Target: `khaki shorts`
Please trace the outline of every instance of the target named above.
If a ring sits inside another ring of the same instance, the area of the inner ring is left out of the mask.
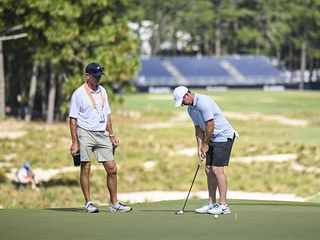
[[[91,161],[92,153],[95,155],[96,160],[100,163],[100,162],[113,161],[114,159],[113,151],[113,147],[109,137],[109,135],[108,131],[88,131],[84,129],[78,127],[77,130],[78,137],[80,145],[80,155],[81,161]]]

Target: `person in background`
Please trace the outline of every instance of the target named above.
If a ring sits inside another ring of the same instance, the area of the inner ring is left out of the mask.
[[[32,171],[31,166],[29,161],[26,161],[18,170],[16,176],[18,183],[22,186],[26,184],[30,184],[32,189],[38,191],[39,189],[37,186],[35,179],[35,176],[33,172]]]
[[[80,153],[80,184],[84,196],[86,212],[91,213],[99,212],[99,210],[92,200],[90,193],[90,184],[89,179],[91,168],[91,155],[94,154],[97,162],[102,163],[107,174],[107,186],[110,194],[109,209],[110,212],[129,212],[133,208],[120,203],[117,198],[117,166],[114,159],[114,149],[119,146],[119,142],[113,131],[111,117],[111,110],[109,105],[107,91],[99,84],[102,75],[104,75],[103,68],[97,63],[92,62],[85,67],[85,83],[80,86],[73,94],[71,99],[69,117],[72,144],[70,150],[73,157]]]
[[[197,143],[199,162],[206,158],[206,165],[205,170],[207,177],[207,183],[209,195],[208,203],[200,208],[195,209],[195,212],[199,213],[222,214],[227,214],[232,213],[227,203],[227,178],[223,168],[228,165],[235,136],[238,137],[238,133],[234,130],[216,103],[207,95],[194,93],[184,86],[180,86],[174,89],[173,95],[176,107],[185,105],[189,107],[187,109],[195,128],[195,135]],[[216,197],[216,191],[218,187],[219,192],[220,202],[217,204]]]

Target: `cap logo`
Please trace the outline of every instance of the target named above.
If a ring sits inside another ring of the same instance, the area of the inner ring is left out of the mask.
[[[102,67],[98,66],[95,68],[90,70],[90,72],[95,73],[101,72],[105,69]]]

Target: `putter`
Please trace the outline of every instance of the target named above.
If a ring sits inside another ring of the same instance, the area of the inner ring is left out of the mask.
[[[184,210],[188,199],[192,188],[196,177],[202,161],[199,161],[196,171],[191,184],[189,191],[183,206],[182,210],[176,212],[175,214],[180,215],[184,214]]]

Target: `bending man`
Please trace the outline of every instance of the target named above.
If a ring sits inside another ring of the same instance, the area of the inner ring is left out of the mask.
[[[209,202],[202,207],[194,210],[198,213],[225,214],[229,214],[231,211],[227,203],[227,178],[224,171],[224,167],[228,165],[231,152],[235,136],[238,135],[224,116],[217,104],[208,96],[191,92],[191,91],[184,86],[180,86],[175,89],[173,93],[176,107],[185,105],[188,106],[188,112],[195,126],[195,134],[197,143],[199,160],[206,158],[206,166],[205,170],[207,177],[207,181],[209,197],[208,201]],[[219,192],[220,202],[217,204],[216,197],[216,191],[218,187]]]

